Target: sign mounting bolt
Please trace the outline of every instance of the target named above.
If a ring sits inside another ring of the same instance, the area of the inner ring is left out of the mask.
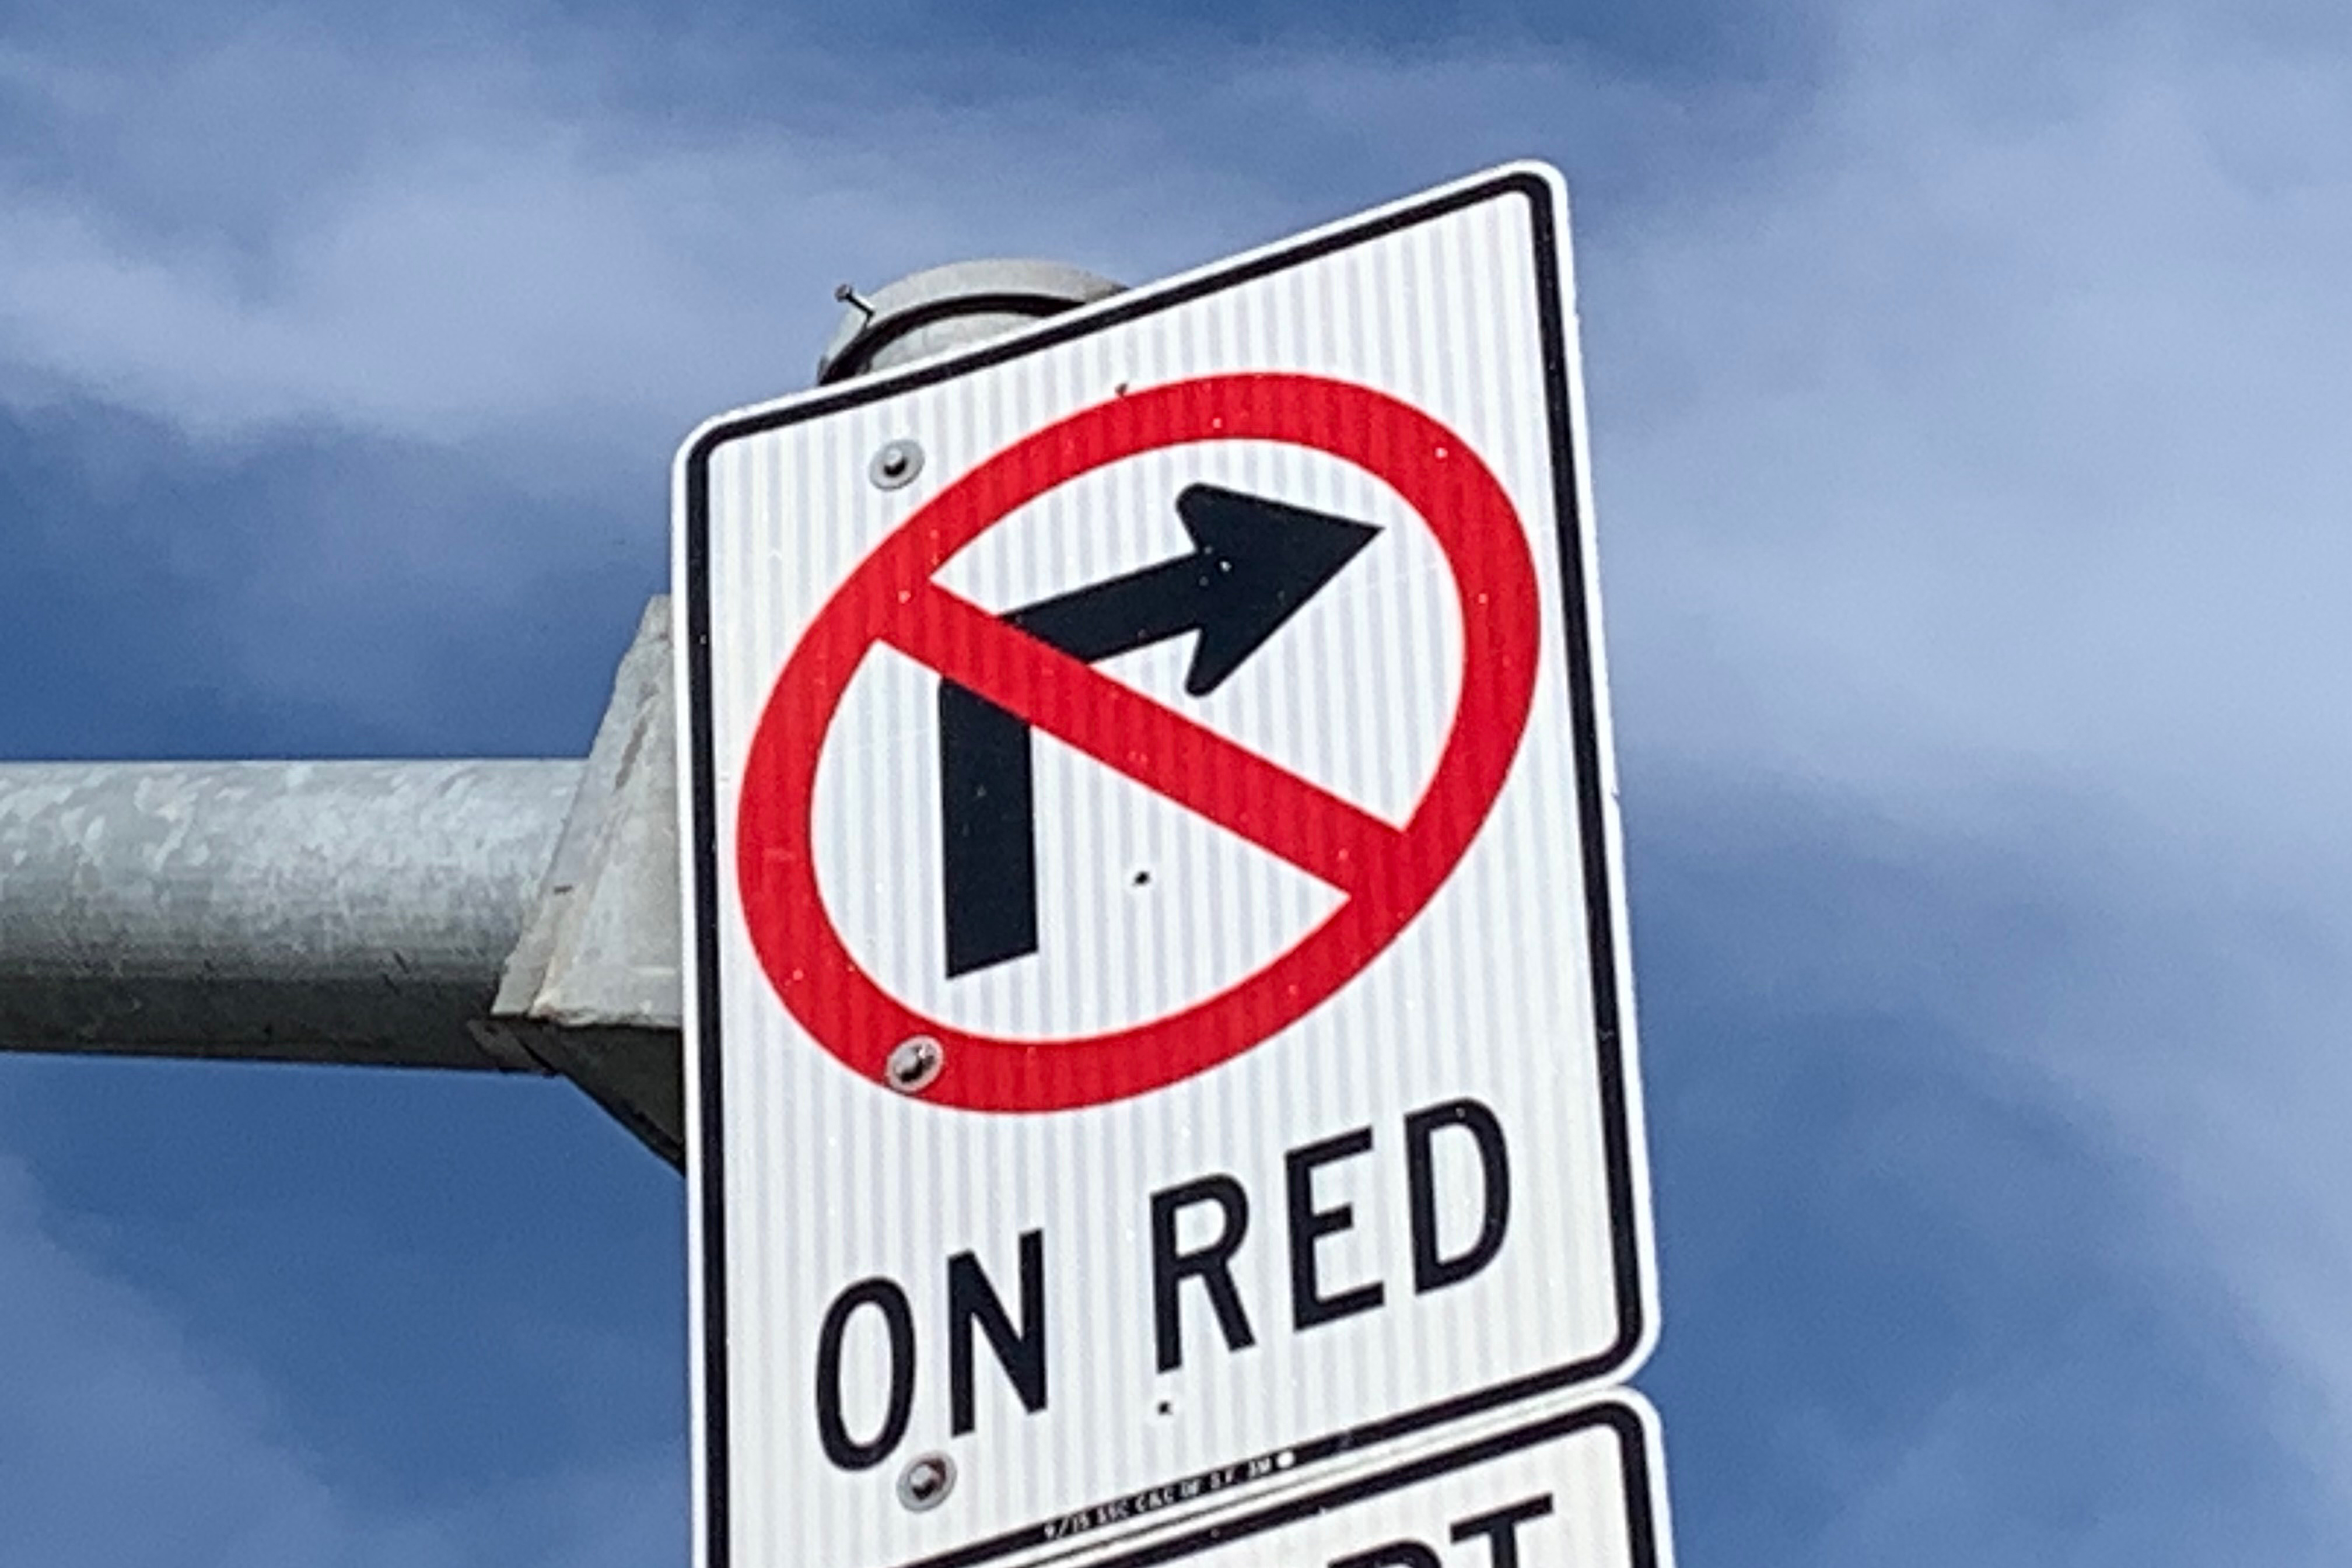
[[[902,1505],[913,1511],[926,1511],[938,1506],[952,1490],[956,1479],[956,1467],[946,1454],[933,1453],[919,1457],[908,1464],[897,1482],[897,1494]]]
[[[935,1081],[944,1068],[944,1049],[939,1041],[926,1035],[908,1037],[891,1050],[885,1063],[885,1076],[890,1087],[908,1094],[919,1093]]]
[[[869,479],[876,487],[885,490],[899,489],[911,482],[922,470],[925,456],[920,446],[910,439],[898,439],[887,443],[876,452],[869,464]]]

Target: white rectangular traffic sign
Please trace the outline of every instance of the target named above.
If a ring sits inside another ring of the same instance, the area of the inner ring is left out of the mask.
[[[713,420],[680,454],[677,486],[692,964],[688,1020],[701,1545],[713,1567],[944,1568],[1036,1555],[1075,1518],[1226,1506],[1454,1423],[1630,1375],[1656,1323],[1563,189],[1550,170],[1516,165],[940,359]]]
[[[1192,1568],[1670,1568],[1673,1562],[1662,1457],[1654,1415],[1644,1402],[1622,1395],[1253,1508],[1178,1531],[1155,1533],[1129,1550],[1086,1560],[1088,1568],[1145,1568],[1167,1563]]]

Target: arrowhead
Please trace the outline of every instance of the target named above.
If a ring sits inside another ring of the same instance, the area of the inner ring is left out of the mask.
[[[1223,682],[1379,533],[1376,527],[1212,486],[1192,484],[1177,497],[1178,515],[1200,551],[1200,630],[1185,684],[1188,694],[1205,697]]]

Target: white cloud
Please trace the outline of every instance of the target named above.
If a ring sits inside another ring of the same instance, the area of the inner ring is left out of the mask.
[[[1587,244],[1603,507],[1629,726],[1637,743],[1853,781],[1892,796],[1956,796],[1934,777],[2000,765],[2091,784],[2159,819],[2191,811],[2248,838],[2289,821],[2292,854],[2352,855],[2332,785],[2352,769],[2352,723],[2303,693],[2345,651],[2334,584],[2352,574],[2340,498],[2352,489],[2352,152],[2340,58],[2268,49],[2213,21],[2068,30],[1995,11],[1960,26],[1937,5],[1857,12],[1820,99],[1738,186],[1687,174]],[[0,83],[79,155],[59,169],[0,163],[0,397],[97,396],[217,441],[320,426],[461,449],[544,492],[589,496],[657,468],[677,433],[714,406],[798,384],[830,318],[829,285],[992,247],[1048,251],[1135,277],[1332,212],[1289,156],[1315,157],[1331,182],[1551,147],[1573,168],[1618,169],[1696,119],[1737,123],[1749,110],[1608,78],[1564,58],[1237,57],[1182,74],[1184,99],[1114,67],[1072,95],[952,105],[843,85],[861,74],[818,52],[793,58],[765,121],[673,122],[634,108],[583,37],[536,50],[352,54],[324,37],[279,27],[110,75],[21,54],[0,61]],[[545,542],[442,537],[434,546],[478,580]]]
[[[831,289],[972,254],[1045,254],[1131,279],[1154,275],[1339,212],[1340,198],[1299,195],[1298,182],[1417,160],[1448,173],[1520,151],[1572,115],[1618,146],[1672,114],[1657,96],[1552,58],[1440,58],[1406,68],[1373,57],[1241,56],[1171,79],[1158,62],[1086,72],[1075,102],[1068,77],[999,61],[1039,96],[945,100],[918,89],[932,61],[894,60],[895,75],[805,47],[761,68],[761,117],[669,117],[632,98],[618,45],[592,34],[554,34],[460,53],[426,45],[360,50],[277,21],[215,41],[104,66],[53,55],[0,56],[0,94],[69,158],[0,160],[0,406],[89,398],[142,415],[226,462],[273,443],[327,448],[352,435],[506,488],[480,511],[452,505],[449,489],[313,485],[236,521],[267,571],[205,592],[255,684],[311,703],[342,703],[373,684],[372,714],[421,725],[442,693],[389,661],[421,658],[413,628],[441,614],[528,625],[550,613],[566,566],[636,544],[650,581],[661,559],[667,458],[684,432],[711,411],[803,386],[836,310]],[[692,40],[667,65],[694,100],[733,68]],[[1423,132],[1471,103],[1480,111],[1460,153],[1434,152]],[[554,523],[513,521],[526,500]]]
[[[1664,745],[1858,783],[1889,797],[1962,798],[1996,769],[2102,794],[2158,826],[2302,857],[2352,855],[2337,786],[2352,769],[2352,711],[2338,700],[2348,636],[2335,585],[2351,579],[2352,416],[2352,101],[2336,90],[2346,59],[2265,54],[2194,31],[2003,37],[1997,52],[1956,42],[1926,59],[1864,28],[1852,40],[1853,69],[1763,185],[1658,227],[1602,262],[1600,461],[1614,578],[1634,607],[1618,619],[1624,666],[1661,680],[1646,731]],[[1739,695],[1698,711],[1687,694]]]
[[[2181,1229],[2139,1238],[2154,1268],[2190,1264],[2222,1288],[2281,1365],[2286,1388],[2245,1394],[2352,1518],[2352,1367],[2340,1326],[2352,1289],[2352,1150],[2340,1123],[2352,1097],[2352,628],[2345,585],[2352,584],[2352,111],[2345,51],[2271,47],[2225,16],[2071,27],[2051,16],[1924,7],[1853,17],[1835,84],[1755,188],[1652,223],[1587,271],[1619,706],[1643,771],[1778,777],[1940,841],[1949,870],[2062,909],[2087,942],[2081,969],[2025,983],[1991,951],[1934,954],[1928,994],[1906,996],[2112,1134],[2169,1193]],[[1856,1561],[1884,1560],[1895,1523],[1930,1531],[1965,1485],[1948,1449],[1990,1444],[2015,1389],[1961,1390],[1895,1495],[1858,1498],[1843,1528]],[[2116,1521],[2084,1560],[2110,1561]],[[1988,1536],[1982,1561],[2023,1550]]]
[[[12,216],[0,237],[0,342],[19,401],[64,392],[110,401],[214,439],[310,424],[446,444],[488,443],[538,430],[581,449],[651,422],[664,437],[693,417],[695,374],[720,383],[759,363],[758,285],[773,254],[756,243],[769,226],[726,214],[726,200],[824,222],[835,169],[726,145],[699,149],[673,170],[675,150],[593,128],[534,98],[535,82],[478,72],[448,81],[421,62],[398,62],[383,76],[331,49],[247,42],[222,54],[173,62],[100,100],[61,87],[48,98],[57,131],[102,149],[90,163],[51,177],[20,174],[1,197]],[[223,191],[219,217],[203,210],[203,195]],[[193,144],[218,160],[191,169]],[[288,79],[320,89],[282,96]],[[276,204],[255,194],[283,180]]]
[[[0,93],[13,91],[54,143],[90,149],[61,168],[0,169],[0,397],[97,396],[215,440],[310,423],[432,442],[592,453],[615,440],[652,456],[712,408],[801,386],[835,310],[830,289],[971,254],[1042,252],[1135,276],[1198,259],[1336,208],[1258,174],[1322,140],[1354,167],[1427,161],[1429,125],[1454,119],[1461,167],[1588,124],[1611,157],[1672,112],[1655,95],[1550,58],[1441,59],[1408,67],[1372,58],[1237,57],[1184,79],[1109,69],[1090,83],[1107,100],[936,103],[814,49],[791,58],[758,121],[676,121],[626,107],[577,38],[454,59],[432,51],[359,57],[314,34],[264,30],[110,76],[35,56],[0,61]]]

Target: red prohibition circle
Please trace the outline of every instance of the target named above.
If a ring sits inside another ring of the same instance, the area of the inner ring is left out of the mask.
[[[833,595],[790,655],[749,746],[738,810],[737,876],[750,938],[765,973],[794,1019],[843,1065],[880,1083],[893,1048],[919,1036],[940,1043],[940,1067],[920,1099],[982,1112],[1046,1111],[1105,1103],[1161,1088],[1233,1058],[1301,1018],[1362,971],[1432,900],[1483,825],[1516,755],[1532,702],[1539,649],[1539,601],[1524,528],[1497,479],[1461,438],[1414,407],[1363,386],[1299,374],[1245,374],[1202,378],[1122,395],[1034,433],[959,477],[878,546]],[[877,646],[887,646],[1336,886],[1345,897],[1318,926],[1244,981],[1169,1016],[1083,1037],[1034,1040],[981,1036],[918,1013],[885,990],[850,954],[820,893],[813,844],[814,783],[826,736],[854,672]],[[1339,458],[1383,479],[1432,529],[1452,570],[1465,649],[1456,713],[1430,784],[1403,826],[1394,827],[992,616],[932,581],[950,558],[1024,503],[1093,468],[1158,448],[1236,440],[1289,443]]]

